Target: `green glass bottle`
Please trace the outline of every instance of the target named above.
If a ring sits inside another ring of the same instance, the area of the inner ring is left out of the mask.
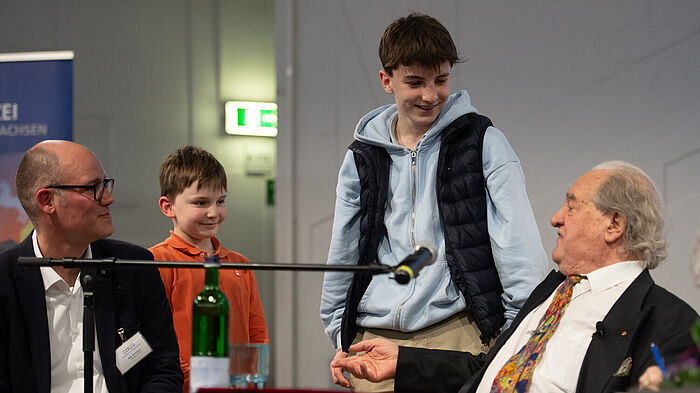
[[[220,265],[218,256],[210,256],[205,259],[205,284],[203,290],[195,297],[193,305],[192,356],[190,362],[190,391],[194,392],[201,387],[228,387],[229,375],[229,347],[228,343],[229,333],[229,304],[226,297],[219,288],[218,281],[218,269]]]

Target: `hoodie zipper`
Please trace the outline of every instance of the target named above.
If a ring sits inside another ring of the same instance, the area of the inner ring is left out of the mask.
[[[417,154],[415,150],[411,150],[411,161],[412,183],[412,194],[411,215],[411,219],[410,228],[412,247],[415,248],[415,238],[414,234],[415,230],[415,215],[416,186],[416,158]],[[403,301],[399,306],[397,310],[395,323],[397,328],[400,328],[400,321],[401,313],[404,303]]]
[[[415,221],[416,213],[415,215],[416,187],[416,157],[417,155],[416,150],[411,150],[411,158],[412,180],[412,194],[411,217],[411,221],[410,228],[412,247],[416,248],[415,247]]]

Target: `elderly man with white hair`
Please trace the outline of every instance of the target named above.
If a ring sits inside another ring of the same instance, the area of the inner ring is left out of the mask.
[[[670,356],[681,352],[692,345],[689,328],[698,315],[689,305],[655,283],[649,274],[665,257],[664,221],[658,192],[646,174],[634,165],[618,161],[601,163],[580,177],[566,194],[564,205],[552,217],[551,224],[557,231],[557,242],[552,257],[558,267],[532,293],[508,330],[502,333],[488,353],[477,355],[459,352],[400,347],[381,339],[365,341],[352,346],[350,350],[361,354],[336,361],[336,365],[359,377],[377,381],[394,376],[396,392],[610,392],[627,390],[654,361],[650,344],[655,343],[663,354]]]

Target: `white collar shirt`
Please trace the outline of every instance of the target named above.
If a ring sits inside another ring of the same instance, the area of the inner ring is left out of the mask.
[[[582,363],[593,335],[596,331],[596,323],[603,320],[614,304],[634,280],[645,269],[640,261],[628,261],[614,264],[597,270],[586,275],[584,279],[574,287],[571,300],[560,321],[558,328],[550,338],[539,362],[533,372],[529,393],[575,392]],[[546,312],[555,295],[555,290],[549,298],[534,309],[526,316],[500,350],[488,367],[477,389],[477,393],[488,393],[496,376],[505,363],[526,344],[532,331],[536,330],[540,320]]]
[[[71,285],[65,281],[50,267],[40,267],[44,287],[47,312],[51,366],[51,393],[84,393],[83,315],[83,291],[79,278]],[[93,356],[93,392],[98,393],[108,393],[101,362],[97,340],[95,340],[95,350]],[[43,257],[38,245],[36,231],[32,235],[35,257]],[[84,258],[92,258],[91,249],[89,245]]]

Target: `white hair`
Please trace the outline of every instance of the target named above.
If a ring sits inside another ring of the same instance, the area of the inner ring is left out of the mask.
[[[621,161],[606,161],[595,166],[593,170],[609,170],[609,175],[593,196],[593,201],[597,209],[606,214],[617,212],[626,218],[626,226],[623,236],[623,248],[620,252],[633,255],[641,261],[650,269],[657,267],[660,262],[665,259],[667,244],[664,233],[664,216],[658,191],[646,173],[634,165]]]

